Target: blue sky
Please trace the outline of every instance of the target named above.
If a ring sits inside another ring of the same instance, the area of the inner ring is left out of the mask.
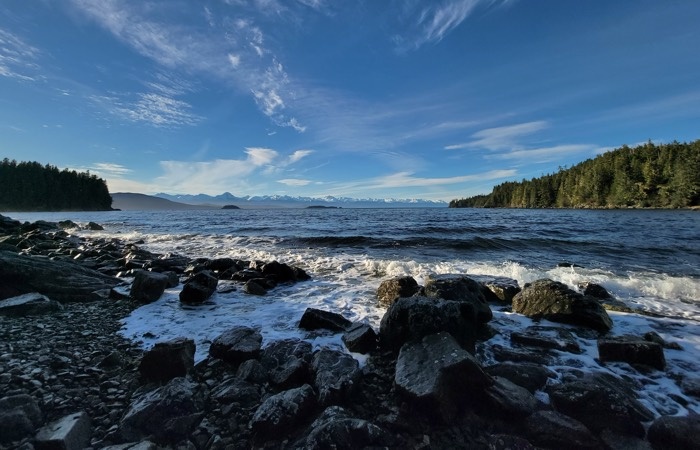
[[[488,192],[494,184],[547,174],[624,144],[696,140],[700,136],[700,2],[696,0],[356,0],[4,0],[0,5],[0,156],[89,171],[106,179],[111,192],[236,194],[450,199]]]

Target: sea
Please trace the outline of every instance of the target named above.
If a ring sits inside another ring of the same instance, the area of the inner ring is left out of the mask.
[[[196,361],[206,358],[210,341],[235,324],[260,328],[264,345],[274,340],[293,337],[309,340],[315,346],[344,348],[338,334],[301,331],[297,325],[305,309],[311,307],[337,312],[354,321],[366,322],[377,330],[385,310],[377,305],[376,292],[382,280],[409,274],[422,284],[428,275],[453,273],[507,277],[523,284],[544,278],[563,282],[575,289],[583,282],[598,283],[631,308],[643,310],[649,315],[609,312],[614,324],[611,335],[641,335],[653,330],[667,341],[678,343],[683,350],[665,349],[666,371],[639,371],[625,363],[599,363],[595,338],[576,334],[582,354],[556,352],[550,367],[558,376],[549,381],[553,384],[573,374],[598,371],[611,373],[634,383],[642,402],[657,415],[684,415],[700,412],[700,399],[686,394],[688,385],[700,382],[700,212],[687,210],[557,210],[415,208],[399,209],[254,209],[178,211],[134,211],[35,213],[4,213],[21,221],[70,219],[78,223],[98,222],[105,231],[80,230],[74,233],[94,237],[118,238],[128,242],[143,241],[143,247],[153,252],[206,258],[229,257],[247,260],[274,260],[301,267],[313,277],[310,281],[280,286],[262,297],[252,296],[233,285],[220,281],[219,290],[205,305],[194,307],[181,305],[177,298],[181,287],[168,290],[158,301],[138,308],[123,323],[121,334],[147,348],[157,342],[184,335],[197,343]],[[493,345],[511,347],[510,334],[536,324],[530,319],[493,305],[495,337],[478,345],[478,355],[484,365],[495,363]],[[547,403],[547,393],[537,392],[538,398]],[[353,354],[364,365],[364,355]]]

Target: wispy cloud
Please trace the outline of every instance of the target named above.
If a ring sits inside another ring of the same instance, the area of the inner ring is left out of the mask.
[[[289,160],[290,163],[294,163],[313,153],[313,150],[297,150],[290,155]]]
[[[477,132],[471,135],[472,140],[463,143],[448,145],[444,149],[451,150],[470,148],[482,148],[490,150],[497,150],[512,149],[521,145],[520,142],[521,138],[545,129],[549,127],[549,123],[545,121],[534,121],[520,124],[485,129]]]
[[[129,121],[144,123],[157,127],[174,127],[194,125],[200,122],[203,118],[191,112],[192,107],[189,103],[158,93],[137,93],[135,99],[129,99],[129,94],[114,94],[110,96],[104,96],[94,95],[90,97],[91,100],[113,114]]]
[[[509,160],[523,160],[532,163],[539,163],[555,161],[566,155],[581,153],[588,153],[593,154],[597,152],[599,147],[595,145],[581,144],[570,144],[568,145],[560,145],[548,147],[537,148],[522,150],[517,150],[509,152],[491,155],[487,155],[486,158]]]
[[[4,30],[0,29],[0,76],[26,81],[35,81],[40,77],[36,74],[39,67],[36,61],[40,52],[38,49],[28,44],[16,35]]]
[[[99,175],[110,176],[114,176],[121,177],[128,174],[134,171],[122,165],[114,163],[96,163],[89,169],[95,172]]]
[[[312,181],[311,180],[301,179],[279,179],[281,180],[277,180],[277,182],[288,186],[295,187],[300,187],[308,185],[312,183]]]

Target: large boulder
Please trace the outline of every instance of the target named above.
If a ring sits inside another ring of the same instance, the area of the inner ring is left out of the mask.
[[[210,346],[209,353],[211,357],[220,359],[233,364],[239,364],[248,359],[259,357],[262,340],[262,336],[258,330],[249,327],[241,326],[235,326],[222,334],[213,340]]]
[[[545,448],[563,448],[580,450],[591,449],[600,449],[601,445],[595,437],[585,425],[573,418],[555,411],[538,411],[528,417],[525,423],[525,427],[526,435],[530,442],[538,446]]]
[[[152,436],[157,443],[164,444],[173,444],[187,437],[200,422],[204,414],[205,402],[205,396],[201,387],[185,378],[179,377],[172,380],[165,385],[155,390],[136,397],[132,402],[119,423],[119,427],[122,437],[127,440],[137,440],[143,437]]]
[[[525,388],[532,393],[545,387],[548,379],[557,377],[555,373],[544,365],[525,362],[513,363],[515,362],[505,362],[489,366],[484,369],[488,375],[501,377],[505,378],[516,384]]]
[[[420,287],[414,278],[410,276],[404,276],[382,281],[377,291],[377,298],[380,306],[388,307],[399,298],[404,297],[411,297],[420,291]]]
[[[312,308],[307,308],[303,314],[299,323],[299,327],[303,329],[310,330],[325,329],[338,332],[344,331],[352,325],[352,322],[341,315],[333,312]]]
[[[67,450],[81,450],[89,446],[92,435],[92,426],[89,416],[84,412],[80,412],[65,416],[45,426],[37,433],[35,441],[37,450],[52,450],[56,449]]]
[[[37,292],[59,302],[81,302],[90,301],[92,292],[113,288],[123,282],[118,279],[98,272],[75,263],[63,260],[53,260],[40,256],[29,256],[0,250],[0,298],[7,298],[29,293]]]
[[[695,414],[687,416],[662,416],[656,419],[651,425],[648,431],[648,439],[651,443],[654,449],[659,450],[671,449],[676,450],[696,450],[700,448],[700,415]]]
[[[288,389],[294,387],[298,387],[306,383],[312,383],[310,365],[313,355],[312,346],[309,342],[296,339],[285,339],[287,340],[274,341],[262,349],[260,359],[261,363],[268,373],[269,377],[271,383],[283,389]]]
[[[292,389],[270,396],[257,408],[250,422],[250,427],[256,438],[261,440],[280,439],[293,431],[299,426],[310,419],[316,405],[316,397],[313,389],[310,385],[306,384],[301,387]]]
[[[0,316],[17,317],[21,317],[31,315],[40,315],[60,311],[64,308],[59,302],[50,299],[44,295],[37,293],[29,293],[0,301]]]
[[[394,380],[398,393],[414,404],[426,407],[446,417],[452,416],[456,408],[473,394],[482,391],[494,381],[485,373],[479,363],[470,353],[463,349],[449,333],[441,332],[423,337],[421,340],[408,342],[402,346],[397,360]]]
[[[130,294],[131,297],[136,300],[145,303],[150,303],[159,299],[164,292],[169,283],[169,277],[165,274],[143,270],[136,270],[134,273],[134,280],[131,287]]]
[[[358,322],[351,325],[347,330],[342,337],[342,341],[350,352],[366,354],[372,351],[377,347],[378,336],[372,327],[365,323]]]
[[[201,304],[212,296],[216,289],[218,282],[218,280],[210,271],[204,270],[197,273],[187,281],[179,295],[180,301],[187,304]]]
[[[193,340],[184,338],[177,338],[172,340],[158,343],[151,349],[144,354],[139,365],[139,372],[146,381],[164,382],[177,377],[185,377],[194,367],[194,357],[196,346]]]
[[[341,404],[347,401],[352,395],[360,379],[361,375],[358,361],[348,354],[337,350],[324,348],[316,352],[313,357],[312,366],[315,375],[314,380],[314,386],[317,390],[319,403],[324,406],[328,406],[334,404]]]
[[[561,328],[545,326],[531,326],[522,331],[513,331],[511,334],[511,341],[516,344],[519,344],[524,346],[556,350],[578,354],[581,353],[581,349],[574,335],[568,330]]]
[[[480,283],[488,289],[488,290],[485,294],[486,299],[490,302],[504,304],[511,304],[514,296],[521,291],[518,281],[514,279],[505,277],[481,275],[469,275],[469,277]]]
[[[600,373],[589,374],[578,380],[553,386],[548,391],[554,409],[578,420],[588,427],[593,433],[599,433],[603,430],[608,429],[620,434],[643,437],[645,432],[642,423],[650,421],[654,418],[653,413],[637,400],[634,391],[626,386],[624,381],[611,375]]]
[[[409,341],[419,340],[426,336],[444,331],[450,333],[462,347],[472,352],[475,345],[477,333],[476,311],[473,304],[466,302],[451,301],[418,296],[406,298],[400,298],[390,306],[380,322],[380,343],[383,347],[394,350],[399,350],[403,344]]]
[[[499,377],[493,377],[494,383],[484,390],[485,406],[494,414],[501,417],[523,418],[530,415],[536,411],[537,407],[537,399],[526,389],[516,384],[505,378]]]
[[[286,264],[275,261],[273,261],[263,264],[260,270],[264,276],[272,279],[277,282],[283,283],[296,281],[296,276],[293,268]]]
[[[353,417],[340,406],[331,406],[324,411],[319,418],[315,420],[311,426],[311,430],[303,444],[299,446],[310,450],[332,449],[343,450],[352,450],[362,448],[393,448],[395,444],[392,436],[386,431],[368,421]]]
[[[33,434],[35,430],[42,422],[42,413],[36,400],[31,396],[27,394],[19,394],[0,398],[0,444],[4,444],[20,440]]]
[[[625,335],[623,336],[608,337],[599,339],[597,344],[599,353],[600,360],[604,362],[612,362],[610,361],[625,362],[634,365],[639,364],[649,366],[663,371],[665,367],[665,360],[664,351],[662,345],[658,343],[645,340],[639,337]]]
[[[546,319],[552,321],[588,327],[601,332],[608,332],[613,326],[612,321],[605,310],[595,298],[585,296],[571,289],[562,283],[546,279],[541,279],[530,284],[526,284],[522,291],[513,298],[513,311],[537,319]]]
[[[484,285],[465,275],[457,274],[446,274],[436,275],[432,274],[426,278],[424,290],[426,297],[463,302],[467,302],[473,305],[476,313],[476,318],[478,323],[485,323],[491,320],[493,316],[492,312],[489,306],[487,295],[491,293]]]

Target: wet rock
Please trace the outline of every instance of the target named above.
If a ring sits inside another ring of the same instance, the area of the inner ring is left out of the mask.
[[[652,450],[652,445],[647,441],[637,437],[621,435],[609,430],[604,430],[599,437],[605,448],[609,450]]]
[[[444,331],[450,333],[462,347],[470,351],[474,350],[477,333],[476,313],[473,304],[466,302],[450,301],[417,296],[408,298],[400,298],[390,306],[380,322],[380,344],[385,348],[398,351],[405,342],[419,340],[426,336]]]
[[[164,382],[177,377],[185,377],[194,367],[194,357],[196,346],[193,340],[185,338],[177,338],[172,340],[163,342],[156,343],[153,348],[145,353],[139,365],[139,372],[146,381]]]
[[[136,300],[145,303],[150,303],[159,299],[164,292],[169,283],[169,278],[167,275],[155,272],[144,270],[136,270],[134,273],[134,280],[131,287],[130,294],[131,297]]]
[[[420,287],[412,276],[404,276],[382,281],[377,291],[377,298],[380,306],[388,307],[399,298],[404,297],[410,297],[419,292]]]
[[[700,415],[694,415],[685,416],[661,416],[652,423],[649,429],[647,438],[655,450],[663,449],[684,450],[696,450],[700,448],[700,442],[697,440],[700,435]]]
[[[486,367],[485,372],[492,376],[497,376],[505,378],[516,384],[525,388],[532,393],[543,388],[546,384],[549,378],[553,378],[557,375],[545,366],[538,364],[523,362],[519,363],[505,362]]]
[[[522,291],[513,298],[513,311],[537,319],[543,319],[587,327],[600,332],[608,332],[612,327],[612,321],[604,309],[597,300],[574,291],[562,283],[546,279],[541,279],[525,286]]]
[[[0,315],[4,316],[13,317],[40,315],[51,313],[62,310],[62,305],[58,302],[50,299],[44,295],[37,293],[29,293],[0,301]]]
[[[592,297],[603,300],[608,299],[614,299],[614,297],[602,286],[598,284],[590,282],[586,282],[579,287],[583,288],[583,295]]]
[[[243,291],[248,294],[253,295],[262,296],[266,295],[268,291],[264,285],[259,282],[259,279],[251,279],[244,284]]]
[[[104,229],[105,228],[95,222],[90,221],[87,225],[87,229],[93,231],[103,231]]]
[[[350,352],[366,354],[376,349],[378,340],[377,334],[371,326],[365,323],[360,323],[358,322],[351,325],[341,338],[346,347]]]
[[[180,301],[187,304],[200,304],[207,300],[216,290],[218,279],[209,271],[204,270],[193,275],[185,284],[179,295]]]
[[[299,324],[299,328],[311,330],[325,329],[338,332],[345,331],[353,323],[339,314],[314,308],[307,308],[302,316]]]
[[[159,450],[156,444],[150,441],[142,441],[140,442],[136,442],[123,444],[104,447],[104,450]]]
[[[668,342],[663,339],[659,334],[653,331],[651,331],[644,334],[642,338],[646,341],[653,342],[660,344],[663,348],[673,350],[684,350],[677,342]]]
[[[516,384],[505,378],[499,377],[494,377],[492,385],[487,387],[484,391],[484,397],[489,410],[496,415],[515,418],[523,418],[535,412],[537,408],[537,400],[528,390]]]
[[[536,450],[536,448],[528,441],[522,437],[505,434],[493,434],[488,437],[486,444],[488,450]]]
[[[634,391],[626,386],[623,380],[603,373],[591,373],[578,380],[551,387],[548,391],[554,409],[578,420],[588,427],[593,433],[599,433],[606,428],[621,434],[644,437],[644,429],[641,422],[648,422],[654,418],[654,414],[636,399]]]
[[[473,305],[476,315],[476,319],[479,324],[485,323],[491,320],[493,316],[492,312],[488,304],[487,296],[491,292],[481,284],[465,275],[455,274],[443,274],[439,275],[431,274],[426,278],[424,290],[426,297],[462,302],[466,302]]]
[[[236,326],[227,331],[212,341],[209,351],[211,357],[220,359],[233,364],[239,364],[244,361],[253,358],[257,358],[260,353],[262,340],[262,336],[258,330],[243,326]]]
[[[588,428],[580,422],[566,415],[553,411],[540,411],[529,416],[525,422],[526,435],[529,441],[535,445],[546,448],[589,449],[598,449],[601,445]]]
[[[250,423],[250,427],[253,433],[260,439],[268,440],[272,437],[279,439],[294,431],[297,427],[310,419],[316,404],[316,398],[313,388],[308,384],[301,387],[285,391],[267,398],[256,411]]]
[[[352,450],[362,448],[386,448],[395,446],[393,437],[386,431],[368,421],[352,417],[346,410],[337,406],[330,406],[321,415],[311,426],[311,430],[304,442],[303,448],[319,450],[332,448],[340,450]]]
[[[63,417],[45,426],[37,432],[35,447],[38,450],[81,450],[89,445],[92,435],[92,427],[88,415],[84,412],[80,412]]]
[[[19,394],[0,398],[0,444],[20,440],[33,434],[36,427],[40,425],[42,420],[42,413],[36,401],[32,396],[25,394]]]
[[[634,336],[627,335],[623,336],[609,337],[599,339],[597,344],[600,360],[606,362],[612,361],[625,362],[633,365],[640,364],[652,367],[662,371],[665,367],[665,359],[662,345],[658,343],[644,340]]]
[[[248,407],[259,404],[261,395],[260,389],[252,383],[238,377],[232,377],[222,382],[215,386],[211,393],[211,398],[222,404],[236,403]]]
[[[260,270],[265,277],[270,277],[276,281],[282,283],[288,282],[292,282],[296,280],[296,276],[293,268],[286,264],[275,261],[273,261],[263,264]]]
[[[488,301],[491,302],[506,304],[511,304],[513,298],[521,289],[517,281],[513,279],[505,277],[486,276],[480,275],[470,275],[471,278],[485,286],[492,295],[486,295]]]
[[[471,393],[479,392],[493,383],[492,379],[485,373],[478,362],[470,353],[463,349],[449,333],[442,332],[423,337],[420,341],[411,341],[402,346],[397,361],[394,381],[399,394],[416,404],[429,408],[444,416],[452,416],[457,408]]]
[[[271,383],[283,389],[287,389],[300,386],[306,383],[312,383],[310,372],[310,364],[312,357],[312,347],[310,343],[296,339],[288,339],[273,342],[263,349],[261,355],[261,364],[267,369]]]
[[[258,360],[252,359],[242,362],[236,373],[237,377],[252,383],[261,384],[268,381],[269,375],[266,369]]]
[[[545,366],[550,364],[553,359],[552,352],[546,349],[529,348],[521,349],[508,348],[498,344],[493,344],[491,348],[495,360],[501,362],[528,363],[543,365]]]
[[[700,399],[700,377],[694,376],[688,376],[682,380],[680,386],[683,392],[687,395],[695,397]]]
[[[340,351],[325,348],[316,352],[313,356],[311,367],[314,373],[314,386],[318,393],[319,404],[326,406],[334,404],[341,404],[348,400],[356,387],[361,375],[358,362],[348,354]]]
[[[515,332],[511,333],[511,341],[514,343],[527,346],[537,347],[562,351],[573,353],[581,353],[581,349],[572,333],[562,328],[543,326],[531,326],[521,332]]]

